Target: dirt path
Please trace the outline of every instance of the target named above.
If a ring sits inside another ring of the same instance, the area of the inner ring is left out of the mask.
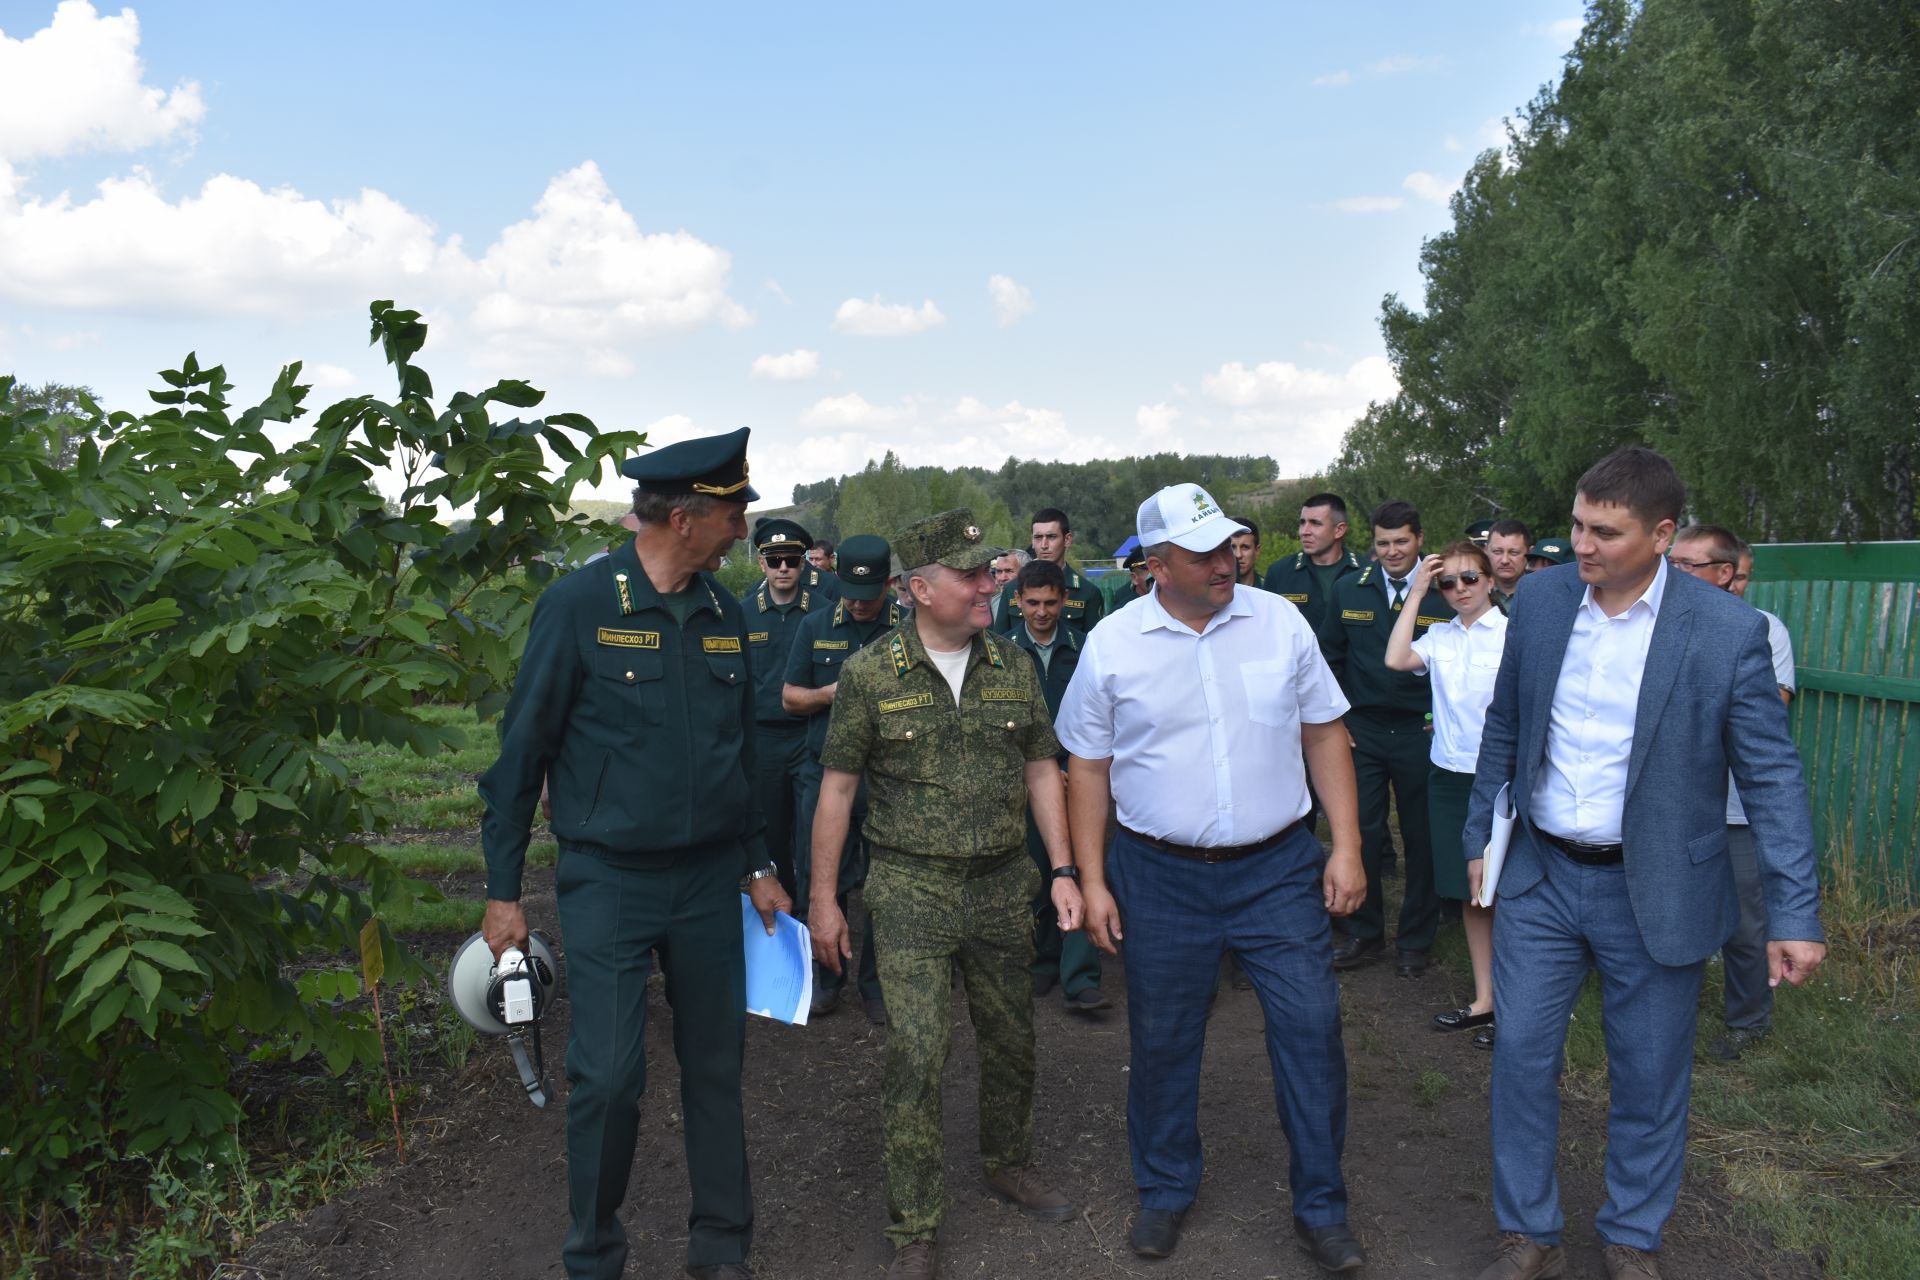
[[[1065,1012],[1056,993],[1038,1002],[1037,1160],[1086,1210],[1064,1226],[1035,1224],[981,1192],[974,1155],[976,1062],[961,1000],[946,1098],[950,1208],[940,1245],[943,1277],[1205,1277],[1304,1280],[1321,1275],[1292,1242],[1285,1184],[1286,1161],[1254,994],[1223,987],[1209,1033],[1201,1103],[1208,1175],[1174,1258],[1144,1263],[1124,1246],[1133,1206],[1124,1121],[1127,1028],[1121,967],[1111,964],[1104,985],[1116,1007],[1092,1018]],[[512,1280],[563,1276],[557,1254],[565,1230],[563,1004],[545,1026],[558,1098],[543,1112],[524,1101],[503,1045],[484,1043],[461,1078],[437,1136],[374,1184],[267,1234],[227,1276],[293,1280],[399,1277],[408,1280]],[[1460,1002],[1459,981],[1438,967],[1414,981],[1376,965],[1343,982],[1351,1092],[1347,1169],[1354,1227],[1368,1248],[1370,1280],[1475,1276],[1497,1239],[1488,1208],[1487,1057],[1462,1036],[1431,1033],[1430,1014]],[[803,1029],[749,1019],[745,1090],[757,1214],[754,1266],[762,1280],[879,1279],[887,1261],[877,1099],[884,1032],[850,1006]],[[656,990],[650,1003],[648,1090],[625,1220],[634,1245],[627,1276],[648,1279],[681,1275],[687,1200],[670,1013]],[[1817,1269],[1740,1233],[1714,1189],[1690,1177],[1668,1234],[1663,1263],[1668,1280],[1803,1280]],[[1561,1173],[1568,1218],[1569,1280],[1604,1276],[1590,1222],[1599,1202],[1604,1113],[1597,1102],[1571,1100],[1563,1118]],[[528,914],[540,927],[554,920],[550,872],[529,880]]]

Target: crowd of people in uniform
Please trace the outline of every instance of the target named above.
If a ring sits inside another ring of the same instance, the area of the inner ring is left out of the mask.
[[[535,803],[549,794],[570,996],[567,1275],[613,1280],[628,1248],[618,1216],[634,1151],[648,976],[658,955],[675,1015],[691,1199],[687,1274],[747,1277],[753,1220],[739,1088],[745,1029],[740,892],[770,933],[781,910],[809,924],[816,960],[813,1017],[834,1012],[851,977],[867,1019],[886,1028],[881,1108],[892,1278],[933,1277],[945,1200],[941,1094],[957,977],[979,1045],[979,1154],[986,1188],[1043,1222],[1079,1214],[1033,1151],[1034,1001],[1056,988],[1079,1015],[1109,1009],[1101,958],[1126,953],[1128,1144],[1139,1201],[1128,1244],[1143,1259],[1170,1256],[1201,1185],[1198,1091],[1205,1027],[1224,959],[1262,1004],[1298,1244],[1329,1274],[1362,1268],[1341,1166],[1348,1104],[1336,974],[1389,956],[1382,878],[1396,860],[1404,883],[1390,953],[1401,977],[1423,974],[1443,916],[1461,919],[1473,965],[1474,999],[1432,1021],[1493,1051],[1494,1208],[1501,1241],[1481,1280],[1531,1280],[1564,1270],[1555,1165],[1560,1054],[1574,997],[1590,968],[1601,975],[1614,1103],[1599,1231],[1611,1280],[1657,1277],[1660,1232],[1679,1190],[1695,1006],[1706,956],[1725,949],[1727,1033],[1708,1050],[1732,1058],[1766,1033],[1774,984],[1803,981],[1823,956],[1806,797],[1783,709],[1794,685],[1784,626],[1742,603],[1752,550],[1724,528],[1680,525],[1685,491],[1667,460],[1643,448],[1617,451],[1580,479],[1569,537],[1537,539],[1519,520],[1483,521],[1429,555],[1418,510],[1392,501],[1370,512],[1370,554],[1348,548],[1349,510],[1330,492],[1302,503],[1298,550],[1257,575],[1261,532],[1188,483],[1147,495],[1112,596],[1070,562],[1071,518],[1055,507],[1033,513],[1030,550],[994,547],[965,509],[828,545],[791,520],[761,519],[749,535],[765,577],[738,601],[713,578],[753,502],[744,431],[672,445],[633,460],[635,539],[550,586],[537,606],[494,766],[484,775],[488,942],[497,952],[527,935],[517,898]],[[1494,895],[1481,890],[1502,785],[1518,818]]]

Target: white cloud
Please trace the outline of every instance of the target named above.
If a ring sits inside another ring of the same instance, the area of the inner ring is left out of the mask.
[[[1183,416],[1182,410],[1166,401],[1149,405],[1142,405],[1136,410],[1135,419],[1143,449],[1151,452],[1168,451],[1184,451],[1184,441],[1176,432],[1176,425]]]
[[[792,299],[776,279],[768,278],[764,283],[765,289],[773,294],[784,304],[791,305]]]
[[[1340,211],[1352,213],[1371,213],[1391,211],[1399,209],[1405,204],[1404,198],[1395,196],[1357,196],[1337,199],[1332,202],[1334,207]]]
[[[1482,122],[1476,132],[1476,140],[1482,149],[1491,148],[1505,149],[1509,143],[1507,120],[1501,117],[1489,117]]]
[[[169,92],[143,84],[144,69],[138,56],[139,20],[131,10],[103,19],[86,0],[68,0],[58,6],[49,25],[20,41],[0,34],[0,165],[99,150],[133,150],[187,135],[206,113],[198,84],[187,81]]]
[[[875,406],[856,391],[840,396],[822,398],[800,414],[800,424],[807,427],[868,427],[889,425],[905,421],[914,416],[915,408],[911,400],[903,400],[899,406]]]
[[[884,303],[877,294],[870,300],[848,298],[837,310],[833,326],[837,331],[860,336],[893,336],[919,333],[945,324],[946,317],[931,300],[927,300],[917,309],[909,305]]]
[[[1451,153],[1463,150],[1463,145],[1457,137],[1453,135],[1447,135],[1442,142],[1443,149]]]
[[[1524,23],[1522,29],[1525,34],[1545,36],[1555,41],[1570,45],[1577,39],[1584,27],[1584,19],[1578,16],[1574,16],[1543,23],[1537,22]]]
[[[1031,289],[1003,274],[995,274],[989,277],[988,286],[997,323],[1002,327],[1009,327],[1034,310]]]
[[[1309,474],[1326,466],[1338,452],[1343,434],[1371,402],[1389,398],[1399,389],[1388,359],[1372,355],[1339,371],[1305,368],[1285,361],[1269,361],[1250,367],[1238,361],[1225,364],[1202,380],[1202,392],[1210,399],[1231,408],[1235,436],[1275,458],[1283,475]]]
[[[1459,179],[1450,181],[1424,171],[1416,171],[1405,178],[1402,185],[1407,190],[1420,199],[1431,203],[1444,205],[1461,186]]]
[[[1313,78],[1310,83],[1317,87],[1343,87],[1349,84],[1353,78],[1348,70],[1337,70]]]
[[[765,474],[805,478],[856,471],[891,448],[908,465],[997,466],[1011,455],[1027,459],[1079,461],[1139,452],[1137,443],[1073,429],[1061,411],[1012,400],[997,405],[969,395],[945,400],[927,396],[907,396],[891,404],[874,405],[857,393],[820,400],[801,415],[800,425],[812,432],[794,444],[768,444]]]
[[[317,392],[351,389],[359,385],[360,379],[346,368],[328,363],[307,361],[303,363],[300,380]]]
[[[783,382],[808,380],[818,375],[820,368],[820,356],[816,350],[798,349],[781,355],[764,354],[756,358],[751,366],[751,376],[760,379]]]

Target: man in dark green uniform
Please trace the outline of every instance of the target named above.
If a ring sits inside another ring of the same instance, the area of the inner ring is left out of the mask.
[[[691,1188],[687,1274],[707,1280],[746,1276],[753,1220],[740,1089],[744,1031],[743,877],[766,930],[789,904],[766,854],[763,820],[753,802],[754,698],[743,610],[711,572],[745,531],[747,429],[727,435],[684,441],[628,462],[640,527],[634,541],[556,581],[539,599],[501,731],[501,755],[480,780],[488,898],[482,929],[496,957],[510,944],[525,947],[529,929],[519,903],[528,830],[543,779],[551,778],[552,827],[560,848],[556,879],[572,1023],[567,1062],[568,1185],[572,1222],[562,1253],[570,1280],[617,1280],[629,1251],[618,1217],[633,1160],[643,1079],[646,991],[653,950],[663,952],[672,1007]]]
[[[805,584],[810,590],[816,590],[832,598],[838,599],[840,581],[835,572],[835,547],[831,539],[816,539],[806,553],[807,573]],[[804,842],[804,833],[801,838]]]
[[[1233,517],[1234,521],[1244,527],[1246,531],[1232,535],[1230,542],[1235,562],[1236,584],[1258,589],[1266,589],[1255,566],[1260,552],[1261,536],[1257,523],[1245,517]]]
[[[1099,588],[1068,562],[1068,553],[1073,541],[1069,520],[1065,512],[1057,508],[1047,507],[1034,512],[1031,524],[1033,559],[1053,562],[1060,567],[1067,584],[1067,592],[1060,616],[1085,634],[1103,618],[1107,602]],[[993,630],[1007,634],[1019,620],[1012,581],[1002,589],[994,607]]]
[[[1426,791],[1431,746],[1427,722],[1432,707],[1428,680],[1386,667],[1386,645],[1420,558],[1422,535],[1419,513],[1405,502],[1388,502],[1373,514],[1374,549],[1379,562],[1336,582],[1329,617],[1320,629],[1320,646],[1352,708],[1344,719],[1352,741],[1364,866],[1368,882],[1366,900],[1345,924],[1346,936],[1333,947],[1333,966],[1350,969],[1378,958],[1384,947],[1384,913],[1380,878],[1389,831],[1389,785],[1398,810],[1404,862],[1404,895],[1397,928],[1398,972],[1410,978],[1424,971],[1438,922],[1439,905],[1434,886]],[[1454,615],[1451,606],[1430,596],[1422,601],[1414,637]]]
[[[1065,596],[1064,578],[1058,566],[1046,561],[1033,561],[1021,569],[1016,579],[1017,603],[1023,617],[1008,637],[1031,656],[1040,674],[1050,717],[1056,714],[1077,667],[1084,636],[1058,616]],[[1089,1014],[1111,1007],[1100,988],[1101,970],[1097,950],[1082,930],[1062,933],[1051,897],[1045,891],[1035,897],[1035,958],[1032,966],[1034,995],[1043,995],[1058,983],[1069,1010]],[[1027,832],[1027,852],[1044,874],[1049,868],[1046,847],[1030,811]],[[1066,763],[1064,751],[1058,761],[1064,771]]]
[[[1293,556],[1275,561],[1267,570],[1265,588],[1288,599],[1300,609],[1308,624],[1318,632],[1326,620],[1335,585],[1341,578],[1361,572],[1362,564],[1343,542],[1348,531],[1348,512],[1343,498],[1331,493],[1315,493],[1303,502],[1298,531],[1302,549]]]
[[[1108,601],[1108,613],[1114,612],[1151,593],[1154,583],[1144,550],[1137,543],[1135,538],[1136,545],[1124,557],[1122,567],[1127,574]]]
[[[905,621],[910,612],[887,598],[891,551],[885,540],[871,534],[848,538],[838,553],[842,598],[830,609],[814,612],[800,627],[787,659],[782,694],[783,705],[792,713],[806,717],[806,746],[796,824],[796,899],[803,920],[811,891],[811,836],[821,783],[820,757],[842,667],[856,652]],[[854,801],[854,819],[843,847],[837,882],[837,902],[844,915],[851,892],[865,883],[868,855],[857,830],[867,814],[864,783]],[[870,925],[864,932],[858,979],[865,1012],[872,1023],[884,1025],[886,1014]],[[816,963],[811,1013],[822,1017],[838,1006],[844,975]]]
[[[810,918],[816,957],[832,970],[850,958],[846,927],[834,893],[838,863],[862,773],[870,790],[865,832],[873,859],[866,893],[889,1018],[883,1085],[883,1141],[894,1258],[890,1280],[933,1276],[933,1240],[945,1210],[940,1083],[951,1041],[951,975],[957,962],[978,1044],[980,1144],[988,1189],[1042,1220],[1065,1221],[1077,1210],[1030,1166],[1033,1127],[1032,928],[1030,901],[1042,879],[1024,853],[1025,813],[1031,803],[1053,870],[1052,894],[1064,930],[1077,928],[1082,907],[1070,860],[1057,743],[1035,665],[1004,638],[987,633],[994,588],[988,565],[1002,550],[986,544],[970,513],[962,508],[922,520],[893,540],[917,607],[907,623],[853,657],[842,669],[822,756],[824,777],[814,826]]]
[[[813,540],[804,527],[784,518],[763,518],[755,523],[752,538],[765,576],[744,603],[755,689],[757,767],[754,778],[755,798],[767,822],[766,841],[783,885],[791,895],[797,892],[794,869],[796,845],[805,829],[796,825],[801,774],[807,758],[805,718],[787,712],[781,702],[788,655],[802,623],[810,613],[831,609],[833,601],[816,586],[804,585],[805,580],[821,576],[803,560]]]

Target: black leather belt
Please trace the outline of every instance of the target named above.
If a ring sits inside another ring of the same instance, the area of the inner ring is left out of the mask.
[[[1544,840],[1558,849],[1571,860],[1584,865],[1599,866],[1617,865],[1623,862],[1623,845],[1619,843],[1607,844],[1593,844],[1570,840],[1545,831],[1536,826],[1534,830]]]
[[[1140,833],[1122,825],[1121,830],[1134,839],[1155,849],[1181,857],[1209,864],[1234,861],[1271,848],[1294,832],[1302,824],[1297,820],[1275,834],[1260,841],[1241,845],[1204,847],[1184,845]]]

